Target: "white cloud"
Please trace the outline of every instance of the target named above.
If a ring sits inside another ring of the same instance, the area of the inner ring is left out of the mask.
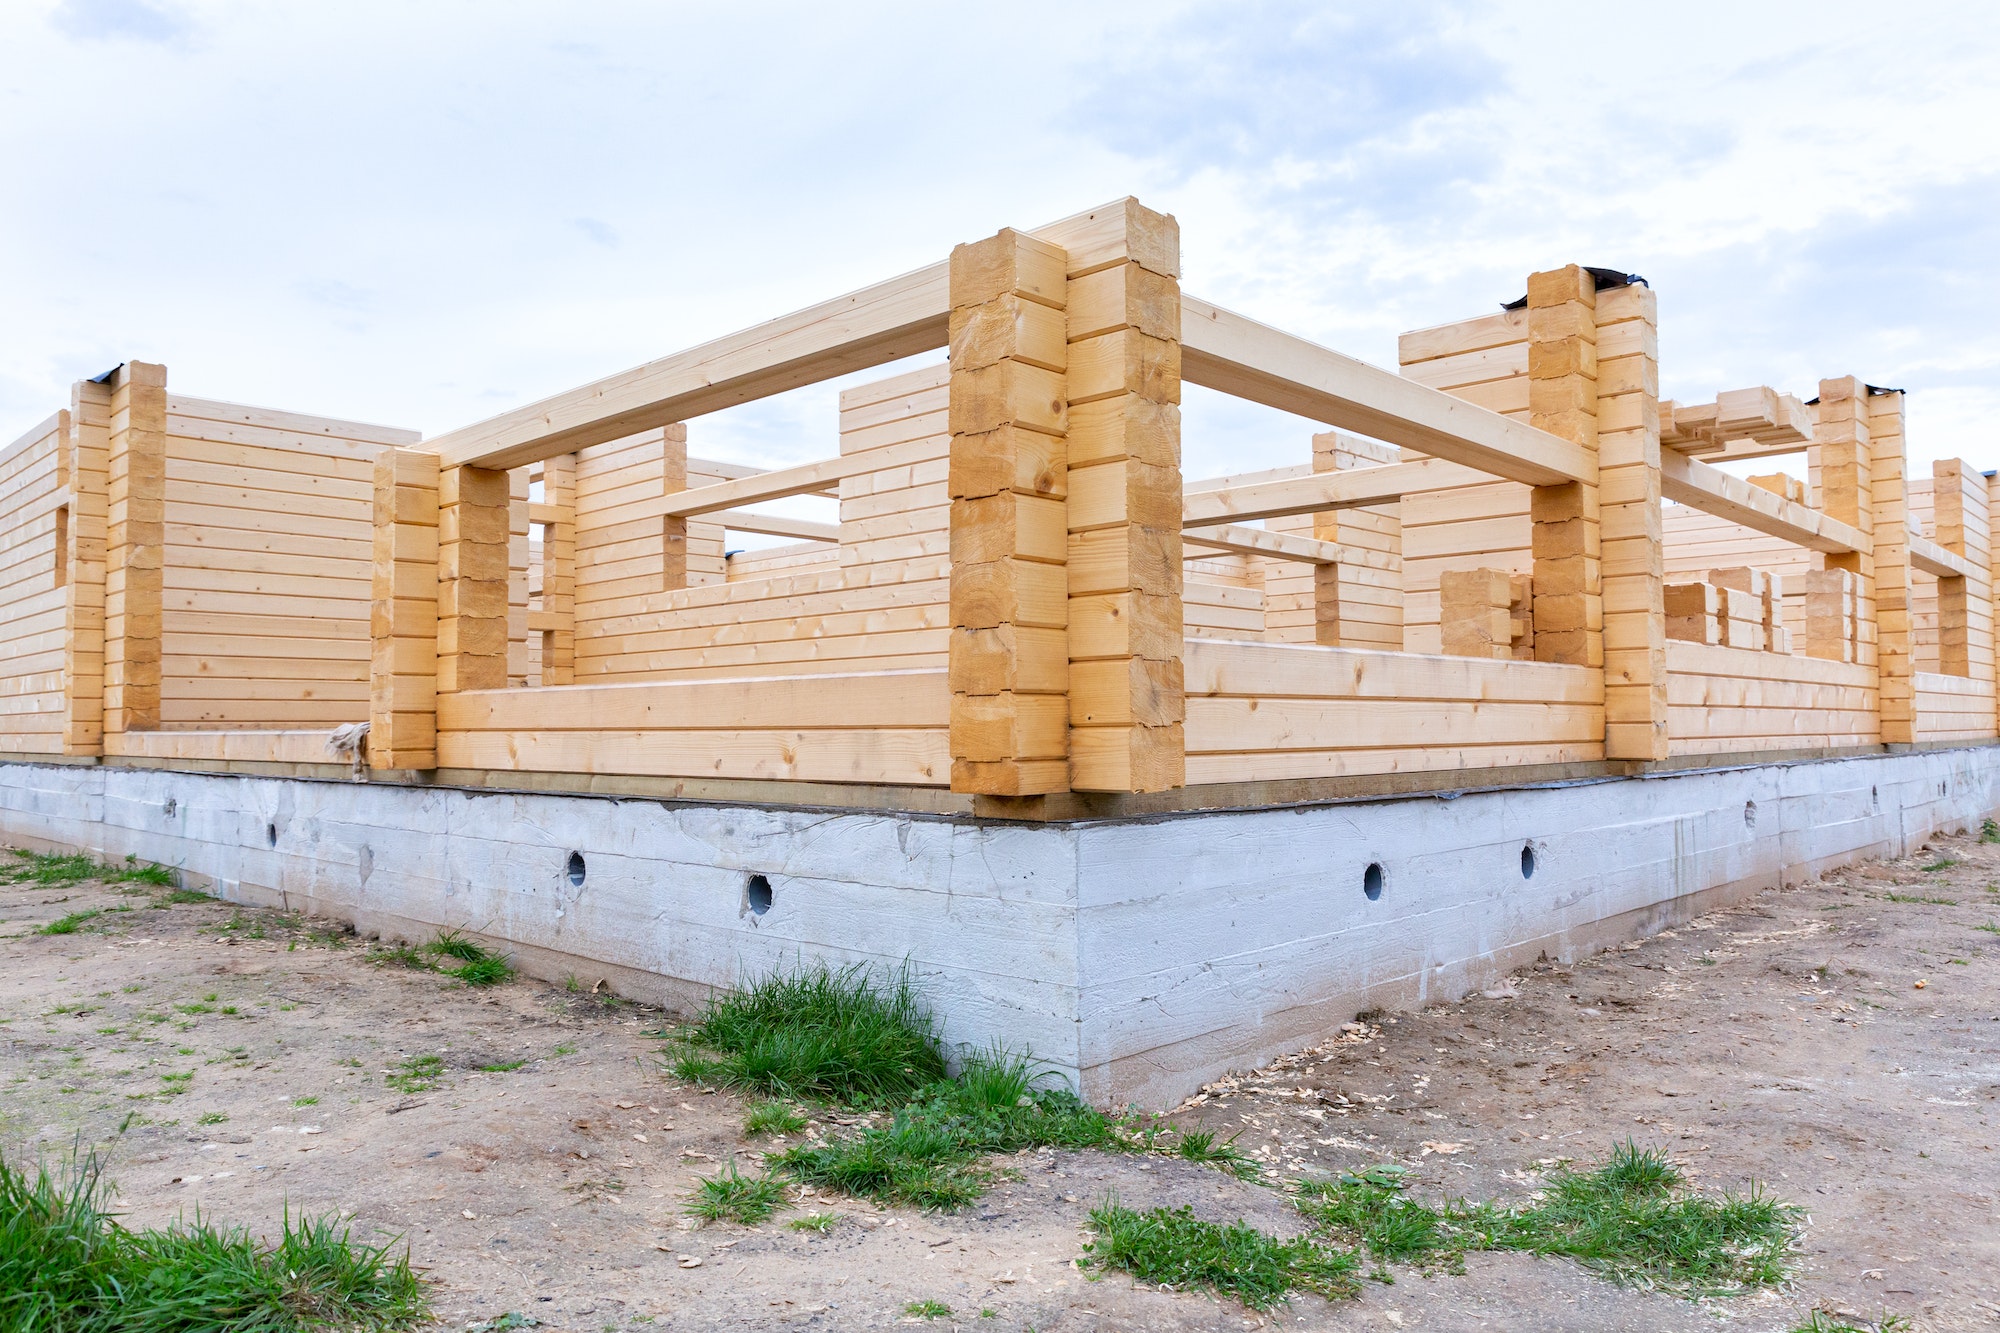
[[[68,0],[0,15],[0,285],[11,297],[0,333],[0,439],[41,420],[76,378],[135,355],[166,361],[182,391],[442,430],[924,262],[1004,224],[1029,225],[1130,191],[1181,218],[1190,288],[1368,359],[1393,364],[1396,332],[1477,312],[1518,293],[1529,270],[1572,260],[1644,272],[1661,292],[1664,391],[1686,399],[1761,381],[1809,394],[1820,374],[1855,373],[1912,389],[1913,451],[2000,462],[1983,423],[2000,387],[2000,340],[1984,307],[1996,285],[1994,203],[2000,203],[2000,42],[1984,6],[1765,5],[1332,7],[1313,5],[747,6],[392,4],[277,6],[241,0]],[[831,389],[697,422],[702,447],[770,463],[823,455],[833,439]],[[1196,395],[1187,412],[1190,472],[1303,458],[1305,424]]]

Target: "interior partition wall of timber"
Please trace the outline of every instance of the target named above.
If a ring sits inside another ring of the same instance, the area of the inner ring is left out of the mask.
[[[0,455],[0,752],[27,760],[1050,819],[1265,805],[1384,792],[1986,743],[1996,739],[1990,474],[1957,459],[1908,475],[1902,393],[1836,374],[1809,386],[1730,388],[1697,405],[1660,400],[1656,293],[1640,278],[1574,266],[1525,276],[1525,300],[1401,337],[1399,373],[1367,365],[1183,292],[1177,222],[1128,199],[1034,230],[1003,230],[914,272],[440,436],[180,396],[161,365],[133,362],[75,384],[69,400]],[[937,360],[846,389],[820,461],[772,471],[699,456],[702,418],[737,404],[933,353]],[[1308,418],[1291,465],[1256,474],[1184,479],[1179,402],[1185,382]],[[1714,463],[1804,454],[1810,478],[1736,477]],[[756,508],[795,495],[832,498],[838,521],[807,522]],[[789,544],[735,550],[744,531]]]

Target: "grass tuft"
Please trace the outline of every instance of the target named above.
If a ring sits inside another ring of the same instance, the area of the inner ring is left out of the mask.
[[[1332,1299],[1359,1295],[1355,1274],[1359,1266],[1352,1254],[1325,1246],[1309,1236],[1283,1240],[1239,1222],[1225,1225],[1198,1220],[1188,1206],[1140,1213],[1111,1201],[1091,1212],[1089,1221],[1097,1236],[1084,1246],[1087,1266],[1128,1270],[1137,1280],[1180,1289],[1195,1288],[1233,1296],[1252,1309],[1263,1311],[1287,1299],[1292,1290],[1312,1291]]]
[[[1795,1326],[1789,1333],[1896,1333],[1912,1328],[1910,1321],[1902,1317],[1885,1314],[1879,1322],[1855,1324],[1814,1309],[1804,1323]]]
[[[1988,818],[1982,821],[1979,842],[1986,844],[1993,844],[2000,843],[2000,822],[1992,818]]]
[[[103,914],[102,909],[91,909],[68,914],[50,922],[39,928],[35,933],[48,936],[67,935],[76,933],[84,923]]]
[[[84,853],[38,853],[22,849],[12,849],[19,863],[0,869],[0,883],[13,884],[32,883],[46,885],[71,884],[98,878],[109,883],[132,883],[169,886],[175,883],[175,872],[169,868],[150,863],[141,864],[135,856],[127,856],[122,866],[101,863]]]
[[[1937,872],[1947,870],[1960,865],[1961,860],[1948,856],[1941,856],[1930,863],[1923,866],[1922,870],[1928,872]]]
[[[423,960],[419,965],[432,966],[446,975],[455,977],[469,986],[482,987],[503,983],[513,977],[513,968],[500,956],[492,953],[456,930],[446,929],[422,947]],[[429,960],[448,959],[457,961],[460,965],[452,968]]]
[[[409,1094],[431,1091],[443,1081],[444,1067],[442,1058],[436,1054],[408,1057],[384,1078],[385,1086]]]
[[[850,1104],[885,1105],[899,1101],[945,1076],[945,1062],[932,1013],[919,1001],[908,970],[879,981],[859,966],[835,970],[822,963],[799,973],[773,975],[735,993],[712,1000],[700,1020],[681,1035],[673,1072],[687,1081],[734,1087],[778,1097],[823,1099]]]
[[[245,1229],[220,1227],[196,1217],[163,1230],[127,1231],[103,1207],[109,1191],[94,1153],[53,1176],[42,1166],[33,1177],[0,1159],[0,1328],[72,1333],[180,1333],[200,1329],[224,1329],[246,1333],[284,1333],[330,1327],[357,1330],[395,1330],[429,1323],[426,1294],[405,1256],[356,1242],[334,1218],[285,1220],[275,1245],[260,1244]]]
[[[765,1135],[786,1135],[802,1131],[807,1125],[807,1119],[790,1106],[775,1102],[754,1104],[746,1117],[744,1129],[746,1136],[755,1137]]]
[[[1259,1174],[1260,1169],[1255,1161],[1234,1147],[1236,1135],[1218,1143],[1212,1130],[1187,1130],[1180,1133],[1173,1147],[1174,1154],[1189,1161],[1214,1165],[1241,1179],[1253,1178]]]
[[[948,1305],[933,1299],[914,1301],[906,1304],[903,1311],[906,1316],[928,1320],[952,1317],[952,1310]]]
[[[694,1197],[685,1207],[686,1212],[704,1222],[731,1220],[746,1225],[755,1225],[768,1219],[785,1201],[787,1187],[783,1181],[768,1173],[752,1178],[741,1174],[735,1161],[732,1157],[717,1175],[700,1180]]]
[[[1754,1187],[1749,1194],[1712,1199],[1684,1192],[1680,1173],[1663,1154],[1626,1142],[1602,1167],[1581,1173],[1564,1168],[1549,1175],[1542,1198],[1524,1208],[1453,1200],[1437,1210],[1405,1196],[1405,1176],[1398,1168],[1379,1168],[1301,1187],[1298,1208],[1337,1239],[1366,1248],[1378,1261],[1457,1263],[1466,1250],[1507,1250],[1571,1258],[1616,1283],[1695,1296],[1729,1294],[1782,1283],[1795,1234],[1796,1208],[1776,1203]]]
[[[802,1144],[772,1157],[775,1169],[803,1183],[895,1204],[950,1211],[981,1197],[993,1175],[978,1164],[985,1155],[1034,1147],[1127,1150],[1133,1146],[1131,1135],[1117,1122],[1088,1106],[1067,1089],[1042,1086],[1025,1060],[994,1053],[969,1058],[958,1080],[938,1079],[894,1112],[890,1122],[817,1143]]]

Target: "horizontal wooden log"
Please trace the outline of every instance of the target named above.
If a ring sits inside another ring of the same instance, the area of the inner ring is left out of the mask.
[[[1868,538],[1855,529],[1819,511],[1794,502],[1696,460],[1668,451],[1661,458],[1661,484],[1663,497],[1766,534],[1824,553],[1838,554],[1872,549]]]
[[[1984,572],[1978,570],[1966,559],[1929,539],[1913,533],[1908,538],[1908,551],[1910,562],[1916,569],[1940,577],[1985,578]]]
[[[1481,484],[1492,479],[1476,469],[1436,459],[1308,474],[1280,480],[1251,482],[1231,487],[1189,493],[1183,500],[1183,527],[1191,527],[1394,503],[1401,496]]]
[[[1183,380],[1418,451],[1429,456],[1530,485],[1554,485],[1569,481],[1598,482],[1595,455],[1581,446],[1185,294],[1182,302]]]
[[[426,441],[420,447],[439,454],[444,466],[473,465],[504,470],[770,396],[945,346],[948,329],[948,263],[941,262],[591,383]]]
[[[1268,557],[1317,565],[1341,564],[1342,548],[1338,544],[1265,529],[1229,524],[1196,529],[1183,533],[1183,545]]]

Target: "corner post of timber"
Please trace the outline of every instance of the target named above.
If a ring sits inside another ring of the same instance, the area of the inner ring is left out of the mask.
[[[1327,511],[1314,514],[1314,539],[1340,546],[1338,563],[1314,565],[1315,643],[1324,646],[1344,646],[1396,651],[1403,649],[1403,599],[1400,506],[1396,505]],[[1317,473],[1397,463],[1401,457],[1400,450],[1339,431],[1314,434],[1312,469]]]
[[[109,376],[109,415],[106,457],[105,654],[103,686],[103,731],[112,734],[158,729],[161,721],[161,689],[166,451],[166,367],[130,361]]]
[[[1533,580],[1532,617],[1536,660],[1602,668],[1604,660],[1599,488],[1573,481],[1531,489]],[[1530,415],[1532,426],[1597,452],[1599,443],[1596,290],[1592,275],[1577,265],[1534,274],[1528,280]]]
[[[1909,539],[1903,392],[1878,392],[1862,385],[1858,402],[1866,412],[1871,460],[1871,483],[1875,629],[1884,743],[1913,743],[1916,739],[1914,633]]]
[[[1606,758],[1615,760],[1656,761],[1669,757],[1669,741],[1664,588],[1664,528],[1661,487],[1657,296],[1650,287],[1637,282],[1596,294],[1597,415],[1604,669],[1606,690]]]
[[[576,453],[553,456],[544,462],[544,499],[554,512],[545,529],[543,547],[543,608],[554,627],[542,631],[541,679],[544,685],[570,685],[574,680],[576,540]]]
[[[507,597],[507,628],[508,634],[506,675],[509,686],[527,686],[530,668],[529,628],[530,574],[532,556],[530,536],[530,468],[523,466],[509,470]]]
[[[954,248],[950,262],[949,492],[951,638],[949,642],[951,789],[976,795],[1010,797],[1046,795],[1068,789],[1068,659],[1065,506],[1067,491],[1066,254],[1059,246],[1007,229],[986,240]]]
[[[1992,683],[1995,663],[1993,629],[1989,479],[1961,459],[1949,459],[1933,462],[1935,532],[1938,543],[1966,560],[1974,572],[1971,576],[1941,577],[1938,581],[1938,649],[1940,673]]]
[[[107,527],[107,470],[112,394],[108,385],[84,380],[73,385],[67,427],[60,445],[66,454],[70,497],[65,604],[65,704],[63,754],[91,758],[103,754]]]
[[[382,450],[375,459],[371,635],[369,763],[376,770],[428,770],[436,767],[437,726],[439,577],[439,459],[435,453],[394,447]]]
[[[510,480],[505,470],[463,465],[440,468],[437,585],[437,688],[441,711],[450,694],[507,687],[509,606]]]
[[[1873,454],[1864,385],[1853,377],[1821,380],[1814,442],[1808,449],[1811,486],[1821,511],[1861,532],[1870,545],[1864,551],[1816,554],[1813,565],[1820,570],[1846,572],[1851,590],[1855,625],[1847,660],[1879,668],[1874,605],[1874,553]],[[1809,614],[1807,653],[1839,660],[1826,632],[1815,635]],[[1893,736],[1886,728],[1879,739],[1888,744]]]
[[[667,516],[662,519],[661,544],[661,591],[670,592],[688,587],[687,540],[687,518],[679,516]],[[663,498],[687,490],[688,433],[686,423],[671,423],[663,428],[660,459],[661,477],[660,488]]]
[[[1068,559],[1070,786],[1083,791],[1152,792],[1184,786],[1186,779],[1182,533],[1180,239],[1177,220],[1126,198],[1056,226],[1068,253],[1069,441]]]

